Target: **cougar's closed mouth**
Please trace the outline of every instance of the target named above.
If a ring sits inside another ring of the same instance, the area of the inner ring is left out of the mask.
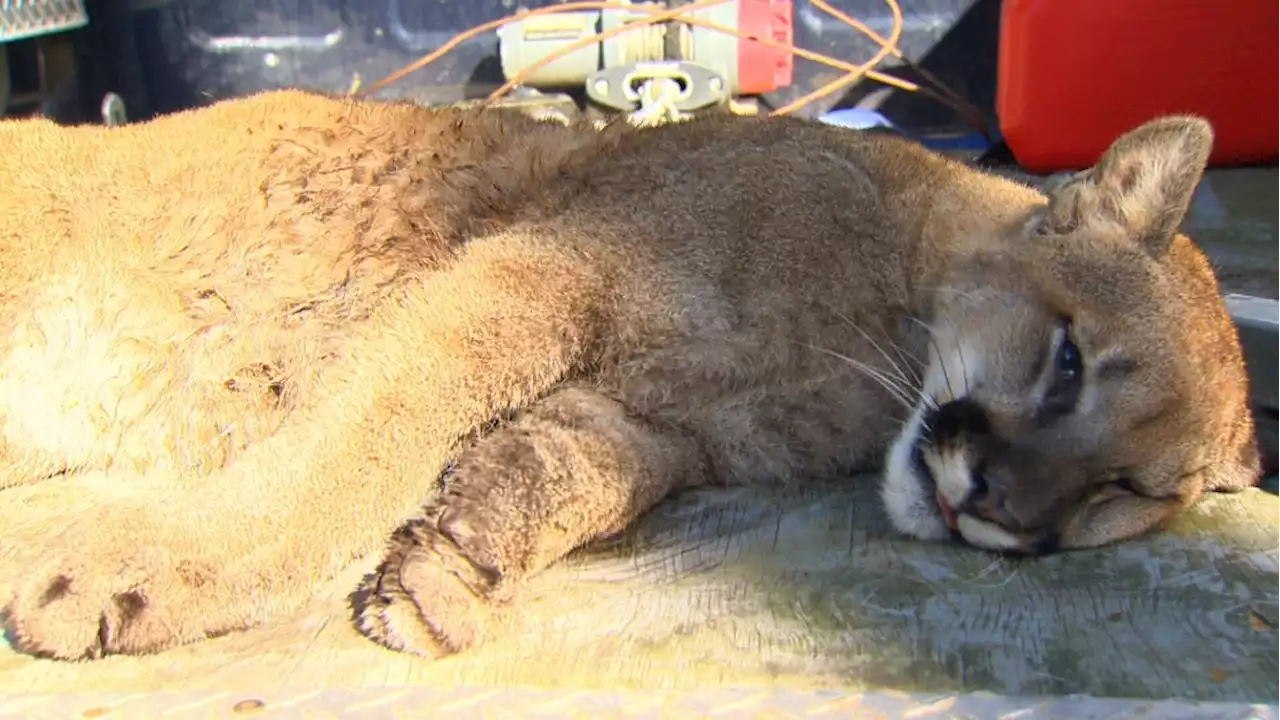
[[[958,531],[957,513],[948,503],[940,491],[935,490],[935,498],[943,520],[950,530],[954,531]]]

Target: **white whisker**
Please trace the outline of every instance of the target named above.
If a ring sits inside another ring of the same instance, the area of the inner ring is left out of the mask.
[[[889,392],[892,397],[900,402],[908,410],[914,409],[911,400],[913,391],[903,378],[895,377],[875,367],[834,351],[810,344],[804,345],[813,350],[823,353],[847,363],[852,367],[876,382]]]
[[[836,311],[835,314],[863,336],[881,355],[892,366],[898,377],[911,382],[915,385],[921,384],[921,379],[910,362],[903,357],[903,350],[900,345],[889,340],[890,346],[894,348],[905,365],[907,370],[911,371],[910,377],[902,366],[890,356],[880,344],[874,340],[868,332],[846,315]]]

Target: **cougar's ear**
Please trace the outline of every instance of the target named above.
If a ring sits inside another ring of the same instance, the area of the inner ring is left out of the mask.
[[[1049,204],[1037,230],[1044,234],[1067,234],[1095,222],[1118,224],[1132,240],[1141,244],[1154,254],[1163,253],[1184,217],[1195,189],[1206,166],[1213,139],[1212,129],[1208,122],[1196,116],[1171,116],[1150,121],[1123,135],[1114,142],[1094,167],[1048,189]]]

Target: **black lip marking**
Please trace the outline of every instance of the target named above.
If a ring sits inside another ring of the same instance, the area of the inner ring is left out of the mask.
[[[1034,544],[1033,549],[1034,554],[1038,556],[1053,554],[1057,553],[1061,551],[1061,537],[1058,532],[1054,531],[1041,538]]]
[[[944,404],[931,410],[925,418],[925,424],[930,429],[929,438],[932,443],[940,445],[951,443],[963,436],[972,438],[990,435],[992,429],[985,409],[977,402],[966,397],[962,397]]]
[[[924,459],[923,452],[924,445],[935,445],[951,443],[963,434],[986,434],[990,429],[986,415],[980,406],[967,398],[961,398],[930,409],[925,415],[921,435],[913,451],[913,461],[919,475],[926,479],[926,492],[938,493],[937,480]],[[963,545],[969,545],[958,528],[948,528],[951,541]],[[954,508],[958,514],[968,514],[964,508]],[[939,507],[938,514],[943,514]]]

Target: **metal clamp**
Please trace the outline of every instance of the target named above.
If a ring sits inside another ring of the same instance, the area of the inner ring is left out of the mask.
[[[663,94],[675,110],[686,112],[697,110],[722,101],[726,98],[724,79],[714,71],[693,63],[678,61],[652,61],[623,66],[609,67],[592,72],[586,80],[586,91],[591,100],[604,106],[621,111],[635,110],[642,102],[646,82],[660,79],[674,81],[660,84],[664,86],[676,85],[676,90],[663,89]]]

